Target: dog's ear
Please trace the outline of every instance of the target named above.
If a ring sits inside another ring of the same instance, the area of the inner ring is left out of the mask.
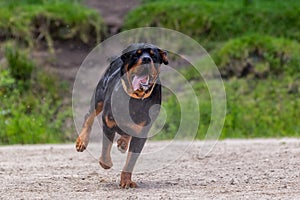
[[[168,63],[167,52],[163,50],[159,49],[159,53],[161,57],[162,61],[162,63],[166,64],[164,65],[168,65]]]

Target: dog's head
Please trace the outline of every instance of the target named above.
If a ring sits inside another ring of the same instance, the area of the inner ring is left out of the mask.
[[[168,65],[167,52],[162,50],[151,44],[139,43],[133,44],[126,48],[122,53],[121,58],[123,62],[123,66],[121,70],[122,82],[123,87],[127,94],[134,98],[142,99],[150,96],[157,81],[159,75],[161,63]]]

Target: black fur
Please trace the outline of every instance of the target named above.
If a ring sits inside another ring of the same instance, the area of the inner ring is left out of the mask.
[[[121,56],[116,57],[111,61],[110,65],[97,85],[91,103],[91,108],[85,119],[82,130],[76,141],[76,147],[77,151],[82,151],[86,149],[91,128],[95,116],[102,111],[103,131],[103,137],[102,154],[100,158],[100,164],[103,168],[108,169],[112,166],[110,152],[116,132],[122,136],[118,141],[119,148],[119,141],[125,141],[125,148],[119,150],[126,152],[130,140],[129,151],[126,163],[121,174],[121,187],[136,187],[135,183],[131,181],[131,173],[138,157],[144,146],[147,139],[147,135],[153,123],[158,115],[161,102],[161,87],[159,77],[161,63],[168,64],[167,56],[166,52],[151,44],[137,43],[139,44],[132,44],[123,51]]]

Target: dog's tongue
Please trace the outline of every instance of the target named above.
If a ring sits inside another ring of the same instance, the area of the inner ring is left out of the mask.
[[[141,83],[146,83],[148,78],[148,77],[147,75],[141,76],[135,75],[133,78],[132,83],[133,89],[134,91],[140,88]]]

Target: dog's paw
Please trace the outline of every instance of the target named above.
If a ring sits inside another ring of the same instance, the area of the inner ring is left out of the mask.
[[[78,152],[82,152],[87,148],[87,144],[82,140],[80,136],[79,135],[76,141],[76,149]]]
[[[122,137],[117,140],[117,146],[118,150],[122,153],[125,153],[127,151],[128,147],[128,145],[130,138],[126,138],[122,136]]]
[[[99,162],[100,166],[104,169],[110,169],[113,165],[112,161],[110,160],[112,159],[107,159],[105,160],[101,157],[100,156]]]
[[[128,181],[121,181],[119,185],[121,188],[126,188],[124,189],[133,188],[137,188],[137,184],[134,182],[130,180],[126,180]]]
[[[128,189],[129,188],[137,188],[137,184],[131,180],[131,173],[129,172],[122,172],[121,175],[121,180],[119,186],[122,188]]]

